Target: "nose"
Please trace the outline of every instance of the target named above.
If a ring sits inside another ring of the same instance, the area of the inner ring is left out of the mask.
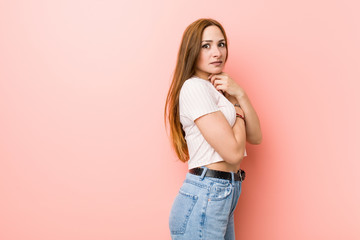
[[[217,46],[213,48],[213,57],[221,57],[221,51],[219,50],[219,46],[218,48]]]

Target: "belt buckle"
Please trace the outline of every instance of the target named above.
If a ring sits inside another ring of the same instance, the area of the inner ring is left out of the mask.
[[[242,183],[245,178],[245,171],[241,170],[243,169],[239,169],[238,171],[240,178],[240,180]],[[244,172],[244,177],[243,179],[242,174]]]
[[[237,173],[239,175],[241,183],[243,181],[241,173],[241,169],[239,169]]]

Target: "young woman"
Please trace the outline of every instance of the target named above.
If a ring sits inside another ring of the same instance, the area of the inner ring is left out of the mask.
[[[212,19],[199,19],[188,26],[183,35],[179,51],[173,79],[166,100],[164,118],[170,122],[170,135],[173,147],[180,160],[184,162],[188,161],[189,171],[173,203],[169,218],[169,226],[172,239],[210,240],[229,239],[235,239],[234,226],[234,212],[241,190],[241,185],[246,173],[240,169],[240,164],[246,154],[245,145],[246,141],[252,144],[260,144],[262,136],[258,117],[245,91],[226,73],[222,71],[228,57],[228,42],[224,29],[220,23]]]

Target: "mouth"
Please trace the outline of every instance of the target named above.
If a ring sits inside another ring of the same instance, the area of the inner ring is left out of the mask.
[[[213,62],[209,63],[211,64],[221,64],[223,62],[221,61],[215,61]]]

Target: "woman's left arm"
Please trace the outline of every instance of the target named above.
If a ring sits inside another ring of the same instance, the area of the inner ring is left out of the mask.
[[[244,93],[240,96],[236,96],[236,99],[241,107],[244,113],[246,125],[246,139],[249,143],[254,144],[260,144],[262,140],[262,134],[260,126],[260,122],[256,112],[251,103],[246,93]]]
[[[221,90],[227,99],[234,104],[237,101],[244,113],[246,128],[246,139],[249,143],[254,144],[260,144],[262,140],[262,133],[260,127],[260,122],[258,117],[245,91],[226,73],[223,72],[219,74],[211,74],[208,78],[217,90]]]

